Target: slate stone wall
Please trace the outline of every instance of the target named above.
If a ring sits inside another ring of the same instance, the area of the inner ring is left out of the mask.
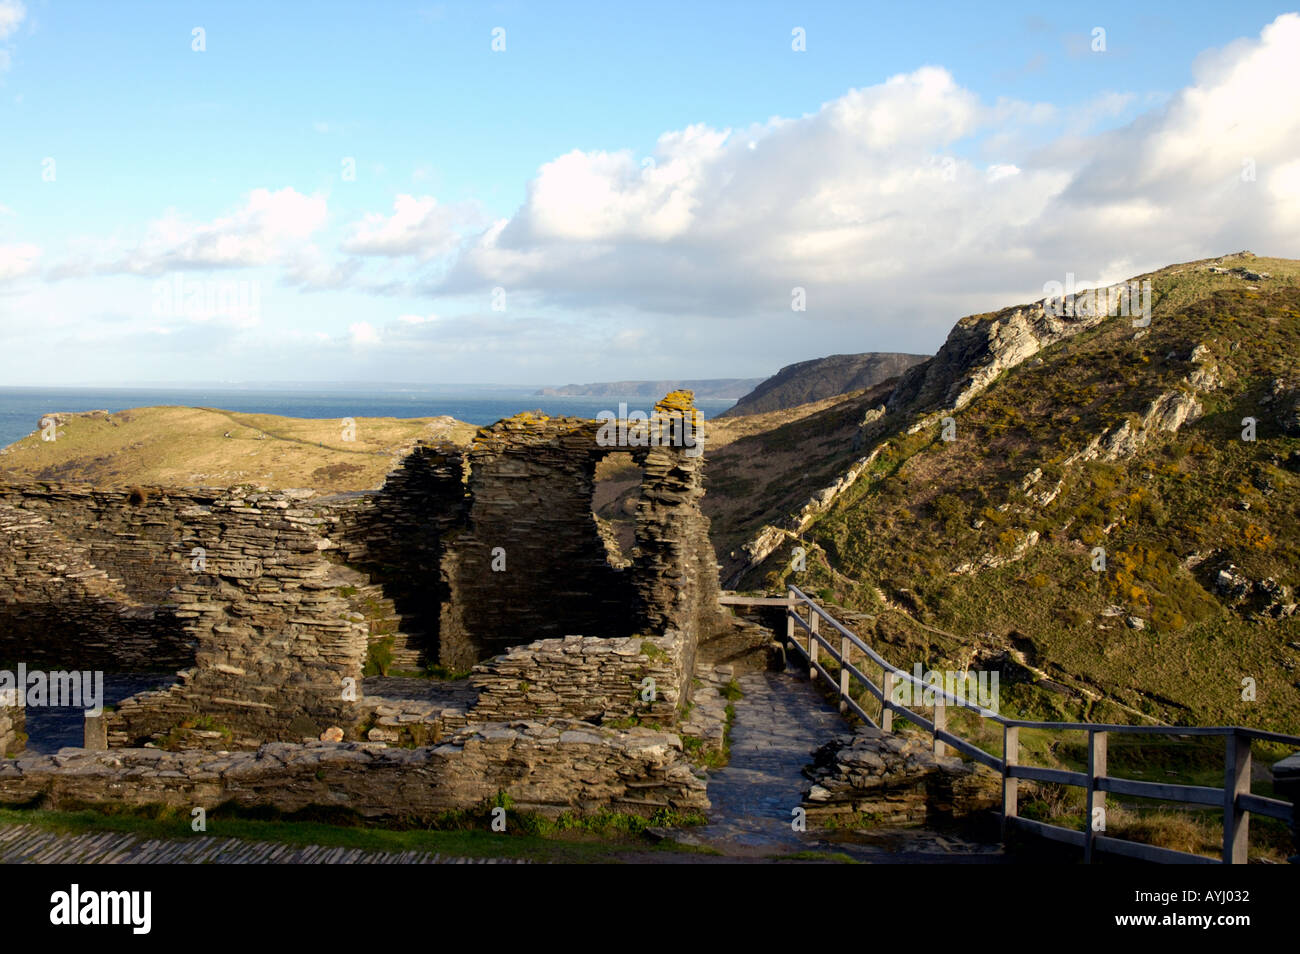
[[[576,418],[537,418],[524,413],[481,430],[467,454],[470,501],[467,526],[451,546],[444,564],[450,598],[442,609],[440,661],[450,669],[463,670],[523,642],[572,634],[609,638],[632,635],[640,623],[630,572],[611,567],[591,510],[596,462],[607,452],[596,444],[597,424]]]
[[[131,744],[158,737],[187,718],[205,717],[242,744],[319,735],[327,726],[350,723],[360,691],[367,633],[343,594],[336,564],[326,559],[339,518],[328,506],[312,506],[312,491],[253,491],[236,489],[208,504],[195,504],[183,509],[185,543],[204,548],[205,567],[172,591],[176,615],[196,642],[195,665],[181,674],[181,682],[163,691],[142,694],[124,702],[108,719],[109,744]]]
[[[677,721],[679,703],[688,696],[684,684],[686,639],[682,633],[673,630],[661,638],[636,637],[607,639],[576,636],[543,640],[520,646],[475,667],[470,683],[480,694],[467,716],[470,722],[506,721],[512,718],[570,718],[596,723],[637,717],[644,723],[671,725]]]
[[[520,415],[481,430],[469,451],[420,444],[377,491],[321,497],[308,490],[96,490],[85,486],[37,484],[0,489],[0,660],[61,668],[181,672],[178,684],[124,701],[105,721],[111,746],[178,742],[207,732],[213,746],[252,748],[268,740],[300,742],[330,728],[355,726],[376,601],[428,661],[463,671],[478,666],[482,721],[542,715],[585,719],[622,718],[636,710],[641,678],[656,679],[656,717],[668,723],[689,695],[697,643],[726,620],[717,602],[716,564],[700,508],[703,456],[688,446],[605,442],[600,422]],[[631,565],[613,567],[590,508],[597,463],[606,453],[628,451],[644,470]],[[697,420],[689,392],[677,392],[658,404],[656,418]]]
[[[53,809],[98,805],[167,806],[187,810],[232,802],[244,808],[269,807],[288,813],[312,807],[350,810],[367,818],[425,825],[447,811],[475,809],[505,791],[519,810],[554,816],[567,812],[591,813],[604,808],[648,817],[661,810],[692,812],[707,809],[706,782],[691,769],[678,736],[644,729],[615,732],[580,723],[553,721],[466,728],[441,745],[407,749],[364,743],[265,744],[256,752],[215,753],[127,749],[37,757],[0,762],[0,804],[26,804],[38,799]]]
[[[193,640],[167,603],[170,589],[190,576],[180,547],[184,537],[182,509],[206,498],[202,495],[148,488],[137,494],[73,485],[34,484],[0,489],[0,663],[22,663],[54,669],[99,669],[125,671],[168,671],[193,663]]]

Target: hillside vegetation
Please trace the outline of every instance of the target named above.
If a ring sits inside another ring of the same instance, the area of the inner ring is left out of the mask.
[[[46,441],[39,430],[0,451],[0,482],[29,480],[87,482],[106,487],[139,484],[224,487],[247,482],[274,488],[309,487],[324,491],[348,491],[375,488],[419,439],[438,439],[467,445],[476,428],[450,418],[355,418],[351,441],[339,419],[318,420],[223,411],[218,409],[169,406],[132,409],[113,414],[101,411],[56,414],[55,440]]]
[[[750,484],[723,460],[711,470],[720,559],[741,588],[779,590],[789,581],[853,611],[867,613],[871,638],[893,646],[896,664],[995,666],[1004,672],[1004,702],[1027,714],[1100,720],[1246,724],[1300,731],[1300,619],[1295,616],[1300,546],[1300,263],[1245,254],[1162,269],[1152,275],[1152,322],[1144,329],[1119,316],[1064,329],[1029,305],[963,320],[936,359],[911,371],[857,433],[858,450],[829,448],[872,401],[856,398],[745,440],[789,460],[788,478],[751,471]],[[767,495],[819,483],[824,490],[772,517],[764,511]],[[1021,325],[1034,328],[1046,345],[1022,360],[1021,334],[1007,334]],[[805,570],[793,567],[795,546],[809,551]],[[797,484],[805,467],[817,478]],[[753,501],[751,518],[739,501]]]

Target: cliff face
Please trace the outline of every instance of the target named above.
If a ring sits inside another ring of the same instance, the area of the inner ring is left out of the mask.
[[[924,355],[879,352],[873,353],[834,355],[789,365],[760,384],[719,417],[736,417],[784,409],[871,387],[902,373],[928,358]]]
[[[929,360],[908,369],[891,395],[887,407],[890,412],[927,410],[939,407],[960,410],[1006,370],[1019,364],[1042,349],[1095,326],[1105,319],[1106,315],[1055,315],[1041,302],[1015,306],[990,314],[967,317],[958,322],[937,354]]]

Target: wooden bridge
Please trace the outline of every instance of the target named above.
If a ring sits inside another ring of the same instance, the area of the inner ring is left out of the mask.
[[[1002,775],[1002,840],[1013,830],[1082,848],[1085,863],[1104,853],[1157,863],[1217,863],[1219,859],[1108,836],[1090,823],[1099,807],[1103,818],[1107,793],[1223,809],[1222,863],[1244,864],[1247,860],[1250,815],[1255,814],[1282,821],[1296,831],[1296,808],[1290,801],[1251,794],[1252,741],[1267,741],[1300,748],[1300,737],[1238,726],[1205,727],[1046,722],[1009,719],[890,664],[801,590],[791,584],[787,597],[755,598],[724,595],[723,603],[740,606],[780,606],[786,608],[786,643],[807,663],[813,682],[821,678],[835,691],[842,714],[852,713],[868,725],[892,732],[894,713],[931,734],[935,755],[946,755],[948,747]],[[1106,763],[1110,736],[1219,737],[1225,738],[1223,787],[1154,782],[1111,776]],[[1078,787],[1086,791],[1084,831],[1018,816],[1018,782],[1022,780]],[[1020,729],[1087,732],[1087,771],[1082,772],[1020,764]],[[949,730],[948,708],[963,708],[1001,727],[1003,757],[997,757]],[[895,700],[904,681],[933,699],[930,719]],[[850,693],[855,681],[880,703],[874,718]],[[862,669],[881,670],[878,684]],[[833,675],[822,660],[833,662],[839,672]]]

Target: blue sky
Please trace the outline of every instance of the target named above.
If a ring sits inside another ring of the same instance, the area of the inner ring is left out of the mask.
[[[1112,280],[1167,263],[1249,247],[1262,254],[1299,255],[1300,142],[1295,111],[1300,20],[1274,4],[1001,4],[992,12],[967,4],[402,4],[119,3],[0,0],[0,383],[34,385],[305,379],[557,383],[631,378],[757,376],[810,356],[872,350],[933,351],[961,315],[1037,297],[1050,279]],[[806,311],[790,309],[795,287],[805,290]],[[792,50],[793,29],[805,31],[806,50]],[[504,50],[493,51],[493,29],[504,29]]]

